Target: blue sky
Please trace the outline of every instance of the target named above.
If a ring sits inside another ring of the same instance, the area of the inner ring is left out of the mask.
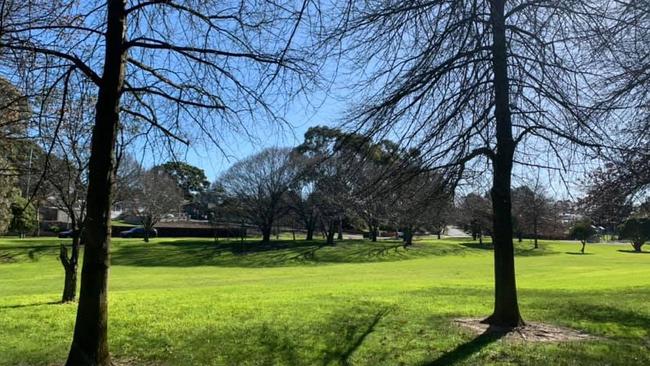
[[[198,141],[191,142],[189,147],[180,147],[176,158],[198,167],[204,170],[208,179],[213,182],[236,161],[244,158],[269,147],[296,146],[302,142],[305,132],[311,127],[319,125],[335,126],[339,124],[348,104],[341,97],[346,94],[342,88],[338,91],[332,89],[329,94],[320,91],[305,95],[300,99],[288,105],[284,115],[287,125],[280,126],[275,123],[275,128],[266,126],[256,129],[250,128],[251,136],[233,133],[227,135],[225,143],[217,146],[210,142]],[[131,149],[131,153],[146,167],[160,164],[172,159],[171,154],[167,151],[159,151],[154,147],[139,144]]]

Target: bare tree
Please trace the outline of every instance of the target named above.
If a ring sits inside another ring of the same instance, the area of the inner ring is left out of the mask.
[[[604,131],[592,121],[587,105],[591,97],[589,66],[581,55],[581,38],[590,36],[581,29],[594,18],[599,8],[579,1],[507,1],[502,0],[464,1],[435,0],[431,1],[379,1],[346,2],[332,18],[333,26],[326,43],[335,47],[325,48],[328,54],[345,55],[365,68],[368,75],[359,85],[359,93],[365,93],[365,102],[353,107],[348,118],[354,127],[375,135],[397,134],[402,144],[419,148],[432,170],[467,165],[470,161],[489,162],[492,168],[492,189],[495,289],[494,313],[484,321],[501,327],[522,325],[517,298],[512,237],[511,180],[513,165],[517,163],[539,166],[540,156],[559,166],[566,156],[561,152],[574,146],[597,147]]]
[[[262,243],[269,243],[274,223],[284,214],[288,211],[287,194],[292,187],[297,181],[300,171],[299,167],[292,163],[292,150],[287,148],[270,148],[236,163],[225,173],[221,176],[218,182],[219,186],[223,188],[225,195],[231,198],[232,202],[237,206],[233,208],[240,217],[259,227],[262,234]]]
[[[131,204],[134,215],[139,218],[144,230],[144,241],[149,243],[149,237],[154,228],[165,216],[176,214],[180,211],[184,201],[184,196],[183,192],[177,185],[175,179],[162,170],[158,169],[152,169],[142,173],[138,178],[135,187],[134,199]]]
[[[452,195],[442,177],[437,174],[432,172],[419,174],[405,182],[400,184],[392,190],[392,197],[387,198],[391,205],[389,210],[392,217],[392,222],[398,227],[403,230],[404,244],[405,247],[411,246],[414,234],[416,230],[431,227],[446,208],[447,204],[451,201]]]
[[[306,233],[305,240],[312,241],[319,220],[318,211],[315,200],[315,183],[302,174],[295,188],[288,192],[288,203],[290,208],[305,229]]]
[[[95,85],[96,98],[89,170],[84,257],[78,311],[68,365],[109,365],[110,361],[107,339],[107,286],[110,245],[110,208],[113,201],[114,172],[116,167],[116,142],[125,127],[150,138],[163,137],[171,144],[175,141],[187,143],[192,137],[207,136],[207,140],[218,143],[225,130],[245,131],[248,121],[262,116],[277,123],[280,119],[272,103],[278,94],[293,95],[304,90],[302,77],[309,74],[310,65],[298,56],[294,41],[307,11],[307,1],[301,4],[285,1],[244,0],[231,2],[203,1],[128,1],[124,0],[84,1],[63,0],[55,2],[33,0],[22,2],[10,1],[20,15],[3,17],[0,45],[6,66],[17,71],[12,78],[29,78],[29,88],[46,91],[38,94],[45,97],[50,87],[67,83],[71,74],[80,74]],[[69,98],[64,94],[56,97],[64,106]]]
[[[534,243],[534,248],[538,249],[538,240],[540,229],[547,226],[548,219],[552,213],[550,201],[538,179],[532,186],[520,186],[512,190],[513,200],[513,217],[515,218],[518,235],[520,241],[524,232],[532,234]]]
[[[606,1],[608,9],[607,17],[594,24],[598,29],[598,37],[591,39],[589,43],[593,51],[593,57],[599,64],[603,99],[599,104],[599,110],[611,123],[621,126],[616,147],[607,151],[605,164],[591,173],[588,178],[587,187],[588,194],[584,202],[587,207],[601,208],[620,221],[633,202],[647,197],[650,186],[650,107],[650,92],[650,58],[648,50],[650,46],[650,4],[646,1]]]
[[[60,259],[65,271],[65,278],[62,298],[63,302],[75,301],[76,296],[79,249],[86,212],[86,198],[92,115],[91,110],[94,100],[88,96],[87,90],[79,90],[74,94],[77,98],[69,100],[65,110],[61,111],[63,116],[57,125],[42,125],[40,131],[43,148],[51,154],[46,161],[49,166],[42,166],[44,177],[44,182],[53,194],[53,204],[68,215],[72,232],[72,245],[70,255],[64,243],[60,247]],[[80,89],[84,89],[89,86],[81,84],[74,84]]]
[[[465,228],[467,228],[471,231],[472,239],[474,240],[478,239],[480,244],[483,245],[483,236],[490,225],[492,221],[492,208],[489,198],[477,193],[469,193],[461,198],[457,211],[459,216],[459,220]]]

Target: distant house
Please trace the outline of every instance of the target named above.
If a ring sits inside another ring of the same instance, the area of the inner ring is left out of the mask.
[[[48,206],[40,206],[38,210],[39,218],[41,222],[52,223],[59,223],[70,224],[70,219],[68,214],[64,211],[56,207]]]

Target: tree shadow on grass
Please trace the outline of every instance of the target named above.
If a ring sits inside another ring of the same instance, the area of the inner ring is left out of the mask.
[[[610,323],[622,325],[626,327],[633,328],[644,331],[646,335],[650,335],[650,316],[638,311],[625,310],[610,306],[585,303],[577,303],[570,302],[563,306],[561,304],[556,311],[570,311],[579,319],[585,319],[592,323]]]
[[[584,252],[586,253],[576,252],[565,252],[565,254],[572,255],[582,256],[589,255],[594,255],[594,253]]]
[[[514,243],[514,252],[515,256],[520,256],[524,257],[533,256],[537,256],[554,255],[559,253],[552,250],[548,248],[547,244],[540,243],[538,248],[531,247],[527,244],[518,243]],[[486,243],[482,244],[475,242],[464,242],[459,245],[467,248],[481,250],[493,251],[494,247],[492,243]]]
[[[0,305],[0,309],[13,309],[24,308],[41,306],[50,305],[59,305],[63,304],[59,301],[50,301],[48,302],[41,302],[26,304],[6,305]]]
[[[269,267],[330,264],[335,263],[361,263],[385,261],[396,261],[426,256],[454,254],[464,251],[463,247],[456,245],[441,245],[417,244],[405,249],[400,241],[389,241],[380,243],[358,240],[340,242],[333,246],[327,245],[322,241],[273,241],[269,243],[262,243],[258,241],[242,241],[236,240],[215,242],[208,240],[188,240],[182,239],[151,244],[139,243],[122,243],[113,247],[111,255],[113,265],[140,266],[161,266],[180,267],[203,266],[242,267]]]
[[[452,350],[445,353],[437,359],[427,362],[422,363],[421,366],[440,366],[453,365],[469,358],[473,355],[479,352],[484,348],[495,342],[505,336],[509,332],[502,330],[491,329],[489,328],[485,332],[468,342],[459,345]]]
[[[225,325],[214,328],[196,329],[189,335],[178,337],[162,334],[149,334],[150,339],[143,344],[164,344],[166,339],[172,339],[173,347],[179,349],[172,354],[180,360],[185,359],[187,355],[180,352],[190,352],[196,363],[214,363],[214,354],[218,353],[220,357],[219,364],[237,365],[241,364],[298,366],[299,365],[351,365],[356,352],[363,348],[372,333],[376,331],[385,317],[394,309],[381,304],[363,302],[341,308],[317,318],[316,323],[285,323],[281,321],[245,322]],[[165,357],[165,352],[154,352]],[[134,336],[139,333],[134,329]]]
[[[30,261],[35,262],[39,260],[42,255],[54,255],[58,254],[59,244],[55,245],[11,245],[3,246],[0,250],[0,264],[5,263],[14,263]]]
[[[328,340],[328,348],[324,355],[322,361],[323,365],[329,365],[333,363],[339,364],[345,366],[350,365],[350,357],[359,349],[366,339],[375,329],[379,323],[392,310],[389,308],[381,308],[376,313],[357,319],[347,319],[336,317],[332,323],[334,328],[333,337]]]
[[[621,249],[616,251],[623,253],[638,254],[650,254],[650,251],[643,251],[639,252],[632,250],[625,250]]]

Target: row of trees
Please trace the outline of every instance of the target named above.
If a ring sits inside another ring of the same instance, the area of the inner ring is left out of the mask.
[[[380,227],[390,227],[404,232],[405,245],[411,245],[414,230],[425,230],[440,232],[444,227],[453,197],[453,190],[445,179],[437,174],[422,171],[415,151],[401,151],[396,144],[386,140],[376,143],[361,135],[326,127],[313,127],[306,134],[304,143],[294,149],[284,148],[271,148],[237,162],[215,182],[215,189],[221,197],[220,204],[216,209],[216,217],[229,217],[230,221],[243,221],[256,225],[261,231],[264,242],[268,242],[275,224],[283,217],[299,223],[306,232],[306,240],[312,240],[316,231],[320,230],[325,236],[328,244],[333,244],[336,233],[340,235],[343,222],[353,223],[355,227],[368,231],[371,240],[376,241]]]
[[[533,239],[534,247],[538,249],[538,240],[540,236],[548,238],[560,238],[565,236],[566,227],[561,222],[561,216],[564,212],[563,202],[555,201],[548,196],[541,184],[537,183],[529,186],[523,185],[512,189],[512,203],[513,233],[520,243],[524,236]],[[460,198],[455,211],[455,221],[471,233],[474,240],[479,239],[481,244],[484,233],[492,231],[492,203],[489,196],[476,193],[470,193]]]

